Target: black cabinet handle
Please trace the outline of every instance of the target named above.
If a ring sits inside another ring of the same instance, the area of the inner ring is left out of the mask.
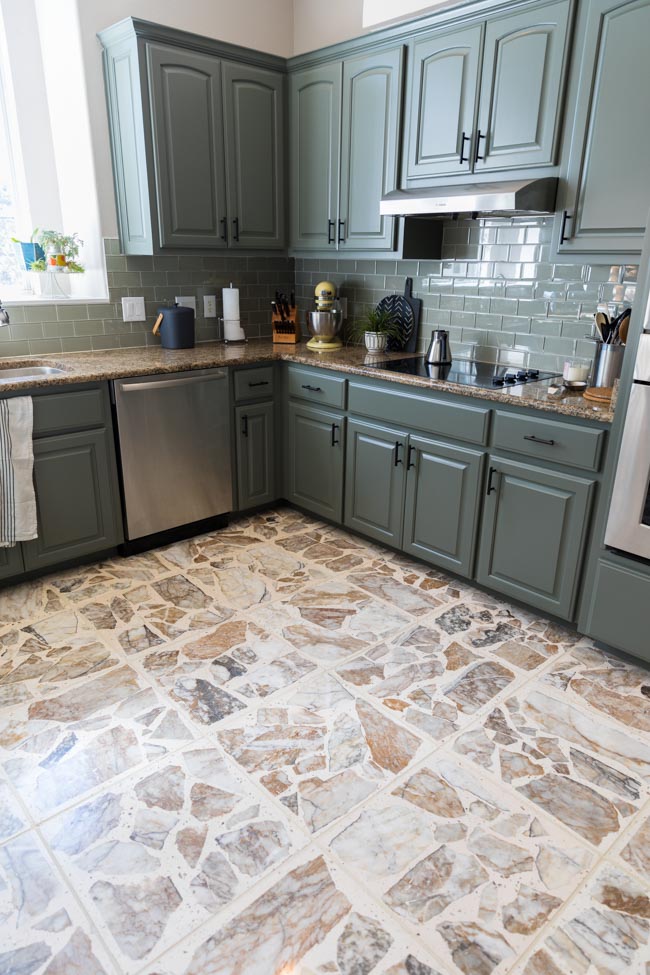
[[[411,459],[417,454],[417,448],[409,444],[407,459],[407,471],[416,467],[415,460]]]
[[[242,435],[248,438],[248,416],[243,414],[242,419]]]
[[[571,239],[571,234],[567,235],[566,230],[567,222],[572,219],[572,215],[570,215],[566,209],[563,212],[562,219],[560,235],[560,244],[564,243]]]
[[[335,243],[334,228],[335,230],[335,221],[331,220],[328,220],[328,238],[327,243],[331,244]]]
[[[269,385],[269,381],[259,381],[255,382],[249,382],[248,384],[249,388],[261,387],[264,386]]]
[[[488,480],[487,491],[488,497],[491,493],[496,491],[496,487],[493,484],[493,478],[494,474],[498,473],[497,469],[493,467],[490,467]]]
[[[221,231],[220,237],[223,241],[227,241],[227,218],[221,218],[220,222],[222,229],[222,233]]]
[[[313,386],[308,384],[304,384],[300,387],[302,388],[309,391],[314,392],[321,392],[323,388],[315,386]]]
[[[346,222],[342,220],[338,220],[338,243],[345,243],[345,228]]]
[[[239,242],[240,238],[239,231],[239,218],[233,218],[233,226],[234,230],[233,234],[233,238],[235,242]]]
[[[482,139],[486,141],[486,135],[481,133],[480,128],[477,132],[476,141],[476,145],[475,162],[486,159],[484,155],[480,155],[480,144]]]
[[[552,439],[546,439],[540,438],[534,435],[524,435],[524,440],[530,441],[539,444],[553,446],[555,445],[556,441]]]
[[[396,467],[403,462],[399,456],[400,450],[403,446],[403,445],[400,441],[396,441],[394,447],[394,466]]]
[[[459,164],[463,165],[464,163],[469,161],[469,155],[465,157],[464,152],[465,142],[471,142],[471,136],[467,136],[463,130],[461,137],[461,146]]]
[[[334,446],[338,445],[340,442],[337,435],[339,430],[339,425],[335,423],[332,423],[331,432],[331,445]]]

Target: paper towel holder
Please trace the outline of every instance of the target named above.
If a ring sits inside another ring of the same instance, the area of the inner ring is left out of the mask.
[[[246,343],[249,341],[244,332],[243,337],[231,338],[226,337],[226,321],[223,317],[219,317],[218,320],[222,327],[224,337],[223,340],[225,344],[239,344]],[[243,334],[244,330],[243,324],[239,320],[236,325]]]

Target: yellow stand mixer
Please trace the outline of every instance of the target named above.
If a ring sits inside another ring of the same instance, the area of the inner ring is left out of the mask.
[[[315,306],[316,310],[307,312],[307,325],[312,337],[307,343],[307,347],[318,352],[334,351],[340,349],[343,344],[338,335],[342,326],[342,312],[336,296],[336,287],[332,282],[324,281],[316,285],[315,292]]]

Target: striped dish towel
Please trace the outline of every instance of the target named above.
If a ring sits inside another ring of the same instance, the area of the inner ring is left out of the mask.
[[[0,547],[10,547],[21,541],[37,538],[36,502],[33,481],[33,464],[34,460],[32,435],[33,419],[33,408],[31,396],[0,400]]]

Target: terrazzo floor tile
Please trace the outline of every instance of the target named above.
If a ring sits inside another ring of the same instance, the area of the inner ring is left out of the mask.
[[[137,972],[144,962],[191,932],[208,917],[217,913],[308,841],[305,834],[267,802],[230,768],[218,748],[204,744],[185,748],[151,770],[131,776],[92,799],[48,821],[43,828],[44,837],[118,961],[122,973]]]

